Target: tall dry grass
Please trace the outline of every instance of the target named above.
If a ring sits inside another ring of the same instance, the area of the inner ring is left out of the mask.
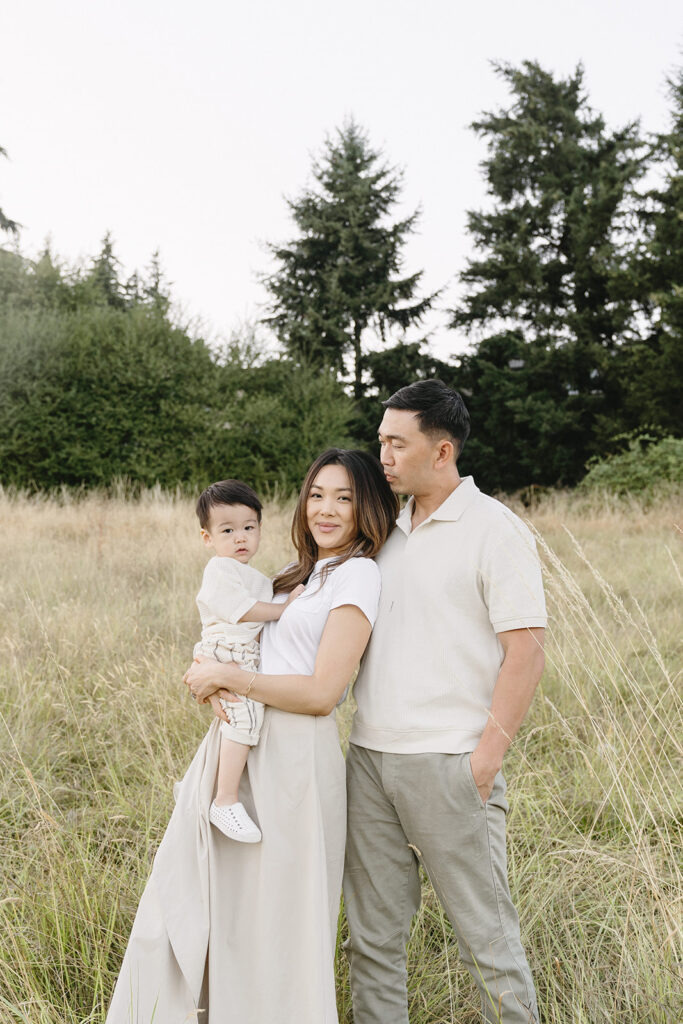
[[[150,491],[135,501],[91,495],[77,501],[0,495],[0,756],[1,760],[0,1021],[51,1024],[102,1022],[138,899],[171,808],[171,784],[181,775],[207,723],[206,712],[188,701],[180,679],[198,630],[194,599],[205,557],[189,500]],[[635,503],[556,496],[542,502],[531,515],[544,559],[550,614],[546,672],[528,720],[505,763],[512,808],[509,818],[510,875],[545,1021],[560,1024],[672,1024],[681,1020],[681,786],[680,617],[677,606],[681,588],[679,510],[671,498],[644,509]],[[409,954],[413,1024],[479,1021],[474,987],[461,967],[448,923],[425,880],[423,907],[414,924]],[[254,564],[270,574],[288,560],[288,507],[266,509],[264,541]],[[338,958],[340,1020],[352,1020],[344,956]],[[340,732],[348,735],[349,706],[340,714]]]

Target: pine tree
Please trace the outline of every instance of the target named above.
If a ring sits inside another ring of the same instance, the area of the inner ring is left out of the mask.
[[[355,419],[353,431],[356,442],[373,452],[377,452],[377,430],[381,416],[380,404],[403,386],[412,382],[429,378],[439,378],[451,386],[457,386],[454,367],[433,355],[423,341],[408,343],[400,342],[393,346],[364,354],[362,363],[364,375],[367,379],[364,396],[355,402]]]
[[[328,365],[343,375],[346,353],[352,354],[355,399],[363,394],[362,369],[363,352],[371,336],[384,341],[394,328],[401,338],[409,327],[420,323],[434,302],[436,294],[417,298],[422,272],[401,276],[404,244],[415,228],[418,212],[392,223],[388,219],[400,196],[402,173],[384,163],[380,152],[372,149],[366,135],[352,120],[326,142],[322,159],[312,167],[315,186],[287,204],[300,235],[285,245],[269,245],[279,267],[263,280],[272,297],[269,315],[266,319],[289,354],[314,366]]]
[[[167,316],[171,303],[170,294],[162,267],[160,253],[157,248],[152,254],[149,265],[146,269],[146,277],[142,289],[144,300],[149,307],[162,316]]]
[[[635,224],[635,186],[645,167],[637,123],[609,132],[602,117],[590,108],[584,91],[582,67],[565,80],[558,80],[534,62],[525,62],[520,69],[501,64],[494,67],[510,89],[513,102],[505,109],[484,115],[471,127],[487,141],[488,153],[482,164],[493,206],[486,212],[471,212],[467,220],[477,252],[460,278],[468,290],[452,316],[452,327],[484,337],[462,364],[479,420],[479,441],[491,451],[498,445],[507,486],[536,482],[572,482],[581,476],[586,459],[619,427],[619,387],[612,367],[621,347],[634,334],[636,307],[629,257]],[[527,477],[532,469],[521,446],[533,446],[533,478]]]
[[[653,157],[663,172],[663,183],[647,193],[642,218],[645,229],[645,240],[635,260],[635,273],[639,284],[641,304],[648,322],[641,338],[632,344],[627,354],[623,384],[624,404],[628,427],[632,430],[645,429],[649,432],[683,434],[683,405],[680,399],[680,383],[683,378],[683,67],[668,83],[672,107],[670,130],[654,138]]]
[[[93,261],[91,270],[86,280],[89,285],[93,287],[98,300],[113,308],[124,309],[127,304],[126,288],[121,282],[119,276],[121,265],[114,252],[114,243],[110,232],[106,232],[102,241],[100,253]]]
[[[18,223],[7,216],[0,207],[0,230],[13,234],[18,234],[19,227]],[[0,147],[0,156],[6,157],[7,153],[3,147]]]

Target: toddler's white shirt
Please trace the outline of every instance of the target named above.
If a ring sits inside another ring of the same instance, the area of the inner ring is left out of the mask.
[[[257,601],[272,602],[272,584],[269,578],[257,570],[232,558],[215,556],[210,559],[205,568],[201,587],[196,599],[202,623],[202,640],[210,640],[220,636],[230,642],[245,644],[255,640],[263,626],[262,622],[239,621]]]

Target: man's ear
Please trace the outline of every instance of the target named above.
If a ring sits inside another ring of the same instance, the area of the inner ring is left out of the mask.
[[[454,463],[456,455],[455,446],[450,440],[444,438],[439,441],[436,447],[436,451],[435,468],[439,468],[446,467]]]

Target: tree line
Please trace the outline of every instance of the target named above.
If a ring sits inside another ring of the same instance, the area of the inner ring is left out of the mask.
[[[270,245],[274,269],[263,278],[271,302],[264,322],[278,340],[278,352],[268,355],[253,331],[218,348],[177,321],[157,253],[146,270],[124,279],[109,234],[87,267],[66,267],[48,249],[33,262],[14,249],[0,249],[0,481],[18,486],[105,485],[122,476],[143,484],[196,485],[225,475],[242,476],[258,487],[295,488],[313,454],[331,443],[375,448],[380,400],[411,380],[437,375],[464,394],[474,425],[461,464],[486,490],[514,490],[531,485],[572,486],[584,476],[587,464],[645,435],[652,440],[683,434],[679,388],[683,367],[683,70],[669,82],[670,130],[648,137],[637,122],[612,130],[588,102],[581,67],[564,80],[533,63],[495,66],[509,93],[503,108],[483,114],[472,126],[487,146],[482,168],[487,187],[487,208],[467,214],[473,254],[460,275],[457,305],[443,312],[453,333],[455,355],[439,360],[430,351],[424,321],[439,308],[443,292],[424,292],[421,272],[405,272],[404,250],[419,213],[396,219],[403,173],[390,165],[353,120],[329,138],[312,169],[312,184],[288,203],[295,231],[289,241]],[[0,228],[17,231],[17,224],[2,212]]]

